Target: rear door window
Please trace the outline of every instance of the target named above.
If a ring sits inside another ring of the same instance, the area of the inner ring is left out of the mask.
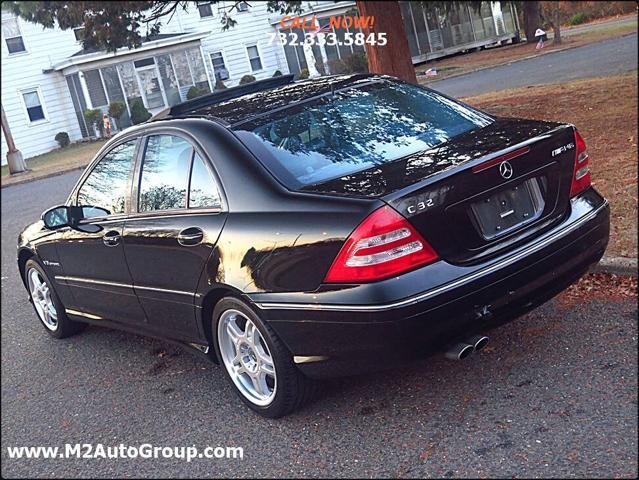
[[[190,166],[193,149],[190,143],[181,137],[170,135],[153,135],[148,138],[143,160],[140,180],[139,193],[138,212],[145,212],[186,208]]]
[[[203,159],[196,153],[194,157],[192,168],[190,189],[189,196],[189,208],[221,208],[222,205],[220,193],[216,182],[210,171],[205,164]]]

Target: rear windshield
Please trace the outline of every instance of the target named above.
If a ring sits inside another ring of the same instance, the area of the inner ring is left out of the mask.
[[[484,114],[431,91],[416,86],[383,81],[341,91],[238,125],[235,129],[238,135],[267,167],[283,182],[293,188],[320,183],[374,167],[438,145],[460,134],[490,124],[493,120]]]

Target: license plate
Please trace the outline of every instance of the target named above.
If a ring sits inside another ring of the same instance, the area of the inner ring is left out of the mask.
[[[471,208],[480,232],[484,238],[491,239],[508,232],[532,221],[539,217],[544,207],[544,202],[537,177],[526,181],[521,184],[506,190],[501,191],[480,201],[471,204]]]

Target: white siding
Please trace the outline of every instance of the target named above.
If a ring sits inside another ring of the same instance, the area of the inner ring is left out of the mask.
[[[27,52],[9,56],[4,37],[1,45],[2,70],[1,96],[4,109],[16,145],[26,159],[55,149],[58,145],[54,138],[57,132],[66,131],[72,141],[79,139],[81,135],[65,79],[60,72],[43,73],[43,69],[49,68],[51,64],[63,60],[82,48],[77,43],[71,30],[47,29],[18,19]],[[32,87],[38,87],[42,95],[41,100],[47,114],[47,121],[31,125],[24,109],[20,91]],[[6,164],[7,147],[3,134],[2,143],[2,164]]]
[[[250,7],[248,12],[231,11],[231,17],[238,23],[234,26],[223,32],[221,23],[222,15],[218,9],[223,8],[223,1],[212,5],[213,16],[200,18],[198,9],[193,6],[186,11],[179,9],[172,20],[162,28],[162,32],[211,32],[201,41],[204,58],[211,81],[215,83],[212,64],[210,54],[217,51],[222,52],[230,78],[224,82],[227,87],[237,85],[242,76],[249,74],[254,75],[257,79],[270,78],[277,69],[285,74],[289,72],[284,53],[283,48],[280,44],[270,45],[270,33],[277,31],[270,23],[269,18],[279,15],[267,12],[267,2],[249,2]],[[257,72],[252,72],[245,46],[258,44],[263,69]],[[235,2],[225,2],[230,6]]]

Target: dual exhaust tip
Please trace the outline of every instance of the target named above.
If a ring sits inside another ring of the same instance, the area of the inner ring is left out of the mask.
[[[479,351],[485,347],[489,341],[489,337],[480,335],[476,335],[471,337],[464,342],[461,342],[454,345],[446,352],[445,357],[454,360],[461,360],[469,356],[473,353]]]

